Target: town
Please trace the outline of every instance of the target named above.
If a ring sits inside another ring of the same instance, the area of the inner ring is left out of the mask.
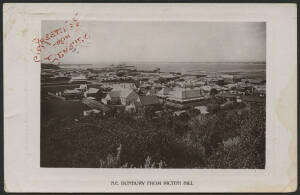
[[[173,114],[177,116],[186,115],[192,110],[204,115],[213,112],[217,109],[226,109],[242,106],[248,106],[250,102],[260,103],[264,103],[266,91],[265,78],[259,76],[261,72],[251,72],[209,73],[183,74],[175,72],[160,72],[159,67],[151,71],[136,70],[135,67],[123,65],[112,65],[104,68],[92,69],[86,68],[74,69],[70,68],[48,69],[42,69],[41,78],[43,90],[47,91],[47,96],[53,98],[65,101],[80,101],[91,109],[85,110],[81,113],[85,116],[92,113],[104,115],[114,108],[118,110],[137,114],[142,117],[145,113],[151,114],[152,117],[159,117],[162,110],[167,108],[171,110]],[[56,88],[60,90],[47,90],[47,88],[51,89],[62,85],[66,88]]]
[[[266,93],[265,65],[262,65],[262,69],[217,71],[207,71],[167,72],[157,68],[150,70],[137,69],[135,65],[119,64],[115,65],[111,64],[103,67],[92,67],[88,65],[71,65],[59,66],[48,64],[42,64],[41,75],[41,97],[42,143],[50,143],[46,146],[41,145],[42,165],[46,166],[105,167],[135,167],[141,165],[146,168],[163,167],[216,167],[215,163],[220,159],[218,150],[237,146],[243,144],[237,149],[242,149],[247,140],[242,129],[244,123],[258,131],[257,135],[246,133],[253,139],[260,139],[259,146],[264,148],[265,109]],[[240,160],[233,158],[235,165],[217,165],[221,167],[264,166],[264,152],[262,148],[260,153],[256,154],[254,164],[242,165]],[[253,144],[253,151],[257,150],[257,146]],[[221,163],[233,163],[229,160]],[[84,141],[83,145],[77,144]],[[70,136],[67,140],[64,136]],[[67,129],[78,129],[71,131]],[[67,147],[71,142],[72,146]],[[82,160],[79,154],[83,155]]]

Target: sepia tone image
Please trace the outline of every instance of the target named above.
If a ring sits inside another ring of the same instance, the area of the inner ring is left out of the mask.
[[[75,15],[72,19],[65,21],[43,21],[41,38],[39,44],[41,51],[41,115],[40,167],[107,168],[180,168],[215,169],[265,169],[266,111],[266,22],[160,22],[82,21]]]

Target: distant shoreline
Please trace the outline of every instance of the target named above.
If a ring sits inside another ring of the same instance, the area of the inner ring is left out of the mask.
[[[164,62],[160,63],[148,62],[137,62],[133,63],[125,62],[127,63],[109,64],[102,65],[94,64],[66,64],[56,66],[62,68],[87,68],[96,69],[108,67],[126,66],[130,67],[139,71],[144,70],[148,71],[153,69],[159,68],[161,72],[178,72],[182,73],[201,72],[224,72],[253,71],[266,71],[266,62],[191,62],[193,63],[185,62]]]

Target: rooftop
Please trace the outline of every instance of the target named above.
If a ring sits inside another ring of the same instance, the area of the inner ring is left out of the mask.
[[[76,89],[69,90],[67,89],[63,91],[65,92],[63,93],[68,94],[80,93],[82,92]]]
[[[86,104],[88,106],[93,109],[97,109],[100,110],[105,111],[105,112],[110,110],[110,108],[109,107],[105,105],[100,103],[101,102],[95,101],[97,100],[87,99],[86,98],[82,100],[82,103]]]
[[[145,106],[150,105],[160,104],[159,99],[155,96],[140,96],[140,100],[141,104]]]
[[[87,93],[97,93],[99,90],[100,89],[94,88],[89,88],[87,91]]]

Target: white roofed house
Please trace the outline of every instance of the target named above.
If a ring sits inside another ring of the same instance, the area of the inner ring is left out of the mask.
[[[139,97],[137,93],[134,90],[126,88],[122,88],[124,89],[117,90],[113,90],[107,94],[105,98],[102,99],[102,102],[106,104],[113,104],[117,105],[120,104],[126,106],[124,105],[128,105],[131,103],[135,102],[138,98]]]
[[[201,89],[199,88],[174,88],[174,90],[170,91],[167,100],[172,102],[181,103],[185,103],[197,101],[201,100],[206,99]]]
[[[201,112],[199,113],[204,115],[209,113],[207,110],[207,106],[195,106],[197,107],[193,107]]]
[[[120,91],[118,90],[114,90],[110,91],[109,93],[107,93],[106,97],[101,100],[104,104],[111,104],[116,105],[120,104]]]
[[[80,89],[84,91],[87,90],[87,85],[85,84],[81,84],[79,88]]]
[[[134,103],[139,97],[137,93],[131,89],[122,89],[124,90],[120,90],[120,100],[122,105],[127,105],[131,103]]]
[[[136,111],[136,106],[132,103],[126,106],[125,107],[125,111],[129,113],[137,112]]]
[[[80,84],[85,83],[83,84],[87,83],[87,79],[84,75],[80,75],[78,76],[72,76],[69,82],[70,83],[82,83]]]
[[[135,83],[131,83],[127,82],[129,83],[103,83],[103,87],[109,87],[113,89],[114,90],[120,90],[125,88],[134,90],[135,88],[136,90],[136,86]]]
[[[87,89],[84,93],[84,97],[94,97],[95,99],[99,99],[101,98],[103,94],[101,90],[96,88],[91,88]]]

